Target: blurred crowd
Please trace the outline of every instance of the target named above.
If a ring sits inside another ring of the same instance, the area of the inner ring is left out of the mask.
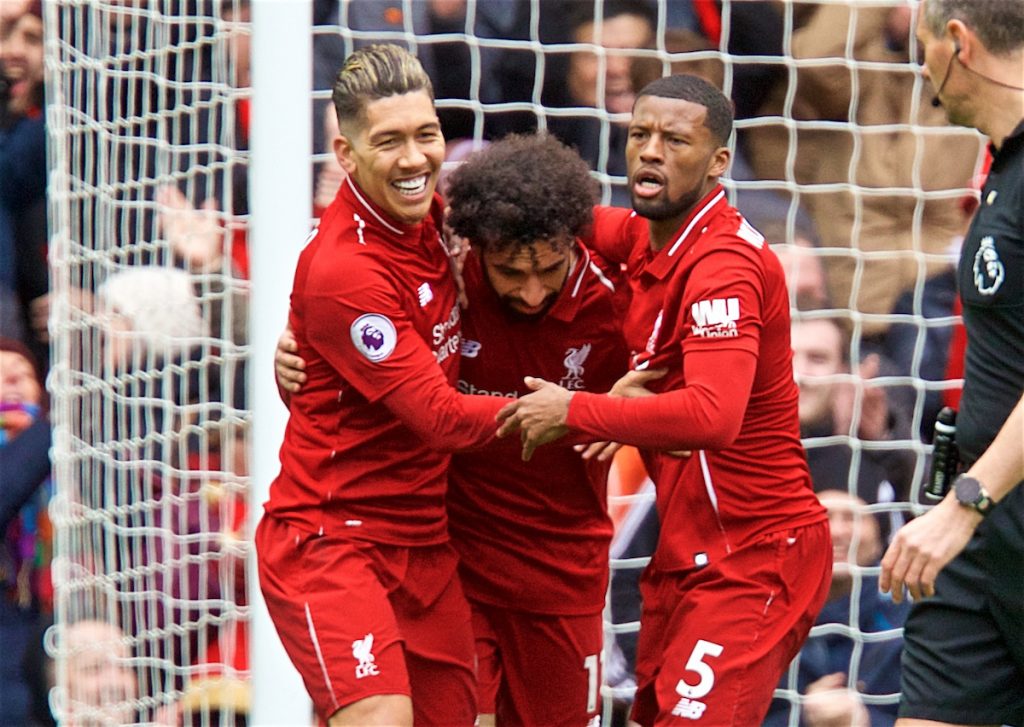
[[[247,184],[251,10],[249,0],[108,0],[95,12],[32,0],[0,0],[0,633],[0,724],[52,724],[56,711],[68,724],[189,723],[192,711],[220,709],[232,725],[246,716],[246,492],[250,441],[245,372],[248,352]],[[908,517],[924,472],[935,413],[955,399],[963,342],[958,332],[953,267],[983,159],[980,136],[948,125],[919,75],[910,2],[866,4],[625,0],[313,0],[314,218],[331,202],[344,176],[330,149],[338,130],[328,93],[336,70],[353,47],[415,34],[417,55],[432,78],[451,163],[509,132],[548,131],[578,150],[602,185],[604,202],[627,207],[623,147],[635,91],[670,71],[701,74],[731,95],[737,114],[734,162],[725,182],[742,213],[773,243],[788,273],[802,432],[816,489],[832,515],[837,564],[832,595],[818,624],[846,624],[866,632],[898,629],[906,612],[880,600],[872,570],[893,531]],[[894,707],[859,697],[896,691],[898,635],[868,659],[839,628],[810,640],[789,687],[806,696],[802,723],[816,726],[838,708],[856,725],[892,724]],[[46,133],[56,89],[44,89],[44,21],[57,23],[58,59],[79,62],[60,72],[60,101],[91,117],[59,142],[76,160],[78,179],[64,179]],[[651,554],[658,526],[648,498],[618,512],[614,558],[642,558]],[[613,576],[612,622],[635,621],[637,570],[621,569]],[[614,684],[628,686],[632,643],[621,633],[607,671]],[[643,478],[625,453],[616,486],[620,494],[643,492]],[[65,438],[61,493],[54,495],[49,454],[55,431]],[[48,191],[61,174],[69,220],[48,219]],[[49,410],[47,376],[63,388],[59,411]],[[874,671],[851,675],[852,658]],[[47,256],[62,255],[58,280]],[[788,720],[789,701],[770,717]],[[53,559],[55,528],[64,556]]]

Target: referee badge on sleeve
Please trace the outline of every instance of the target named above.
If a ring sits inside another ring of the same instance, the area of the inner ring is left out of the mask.
[[[358,317],[352,324],[350,328],[351,338],[356,349],[367,359],[374,362],[382,361],[388,358],[395,349],[397,334],[393,323],[385,316],[378,314],[365,314]]]
[[[1005,279],[1005,267],[996,248],[994,237],[986,236],[980,241],[980,245],[973,262],[973,276],[975,285],[979,293],[990,296],[996,293]]]

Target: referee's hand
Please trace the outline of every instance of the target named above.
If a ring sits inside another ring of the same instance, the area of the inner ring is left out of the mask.
[[[942,501],[928,512],[907,523],[898,531],[882,559],[879,585],[882,592],[891,592],[894,602],[902,602],[904,585],[914,599],[934,595],[936,575],[964,548],[982,519],[981,515],[956,503],[954,492],[950,492]]]

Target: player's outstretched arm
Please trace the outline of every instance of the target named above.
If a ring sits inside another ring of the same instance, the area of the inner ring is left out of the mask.
[[[689,353],[684,360],[686,387],[648,397],[628,399],[583,392],[570,392],[544,381],[535,386],[526,380],[534,392],[505,406],[499,414],[499,437],[519,431],[524,442],[524,459],[537,447],[571,431],[598,440],[615,441],[644,448],[670,452],[699,449],[720,449],[728,447],[739,434],[753,382],[757,359],[749,352],[728,349],[723,351],[712,350]],[[721,376],[720,371],[731,371],[728,377]]]
[[[655,392],[650,391],[647,387],[649,383],[665,376],[667,369],[653,369],[655,370],[629,371],[616,382],[608,393],[609,397],[640,398],[654,396]],[[575,445],[575,451],[580,452],[583,459],[595,459],[599,461],[605,461],[611,458],[623,446],[620,442],[599,441],[584,445]],[[692,454],[688,449],[669,453],[679,457],[687,457]]]
[[[406,426],[431,448],[444,453],[481,447],[495,438],[493,419],[503,401],[490,396],[460,395],[448,382],[437,365],[435,356],[416,336],[401,336],[408,341],[408,361],[394,381],[380,397],[380,401]],[[307,382],[306,363],[297,353],[298,346],[290,326],[281,334],[275,353],[275,374],[282,399],[288,404],[290,395],[298,392]],[[312,336],[325,342],[327,337],[336,335],[334,328],[324,329],[324,320],[318,320],[312,331]],[[344,357],[326,345],[321,345],[320,350],[329,352],[326,358],[340,371]],[[375,385],[360,379],[364,386],[363,395],[370,399]],[[321,301],[327,308],[331,303]]]
[[[976,511],[958,504],[952,490],[940,503],[928,512],[903,526],[896,534],[881,563],[880,589],[884,592],[891,592],[895,601],[901,601],[905,585],[913,598],[933,595],[935,580],[940,570],[963,550],[982,518]],[[1024,397],[1022,397],[991,445],[966,474],[982,482],[993,501],[998,502],[1024,479]]]

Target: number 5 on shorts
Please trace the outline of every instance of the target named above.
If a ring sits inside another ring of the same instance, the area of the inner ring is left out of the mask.
[[[680,696],[692,699],[700,699],[709,693],[713,687],[715,680],[715,676],[711,667],[704,661],[705,657],[719,657],[723,651],[723,646],[715,643],[703,640],[698,640],[691,653],[684,670],[694,672],[699,675],[699,681],[695,684],[691,684],[680,678],[676,686],[676,691]]]

